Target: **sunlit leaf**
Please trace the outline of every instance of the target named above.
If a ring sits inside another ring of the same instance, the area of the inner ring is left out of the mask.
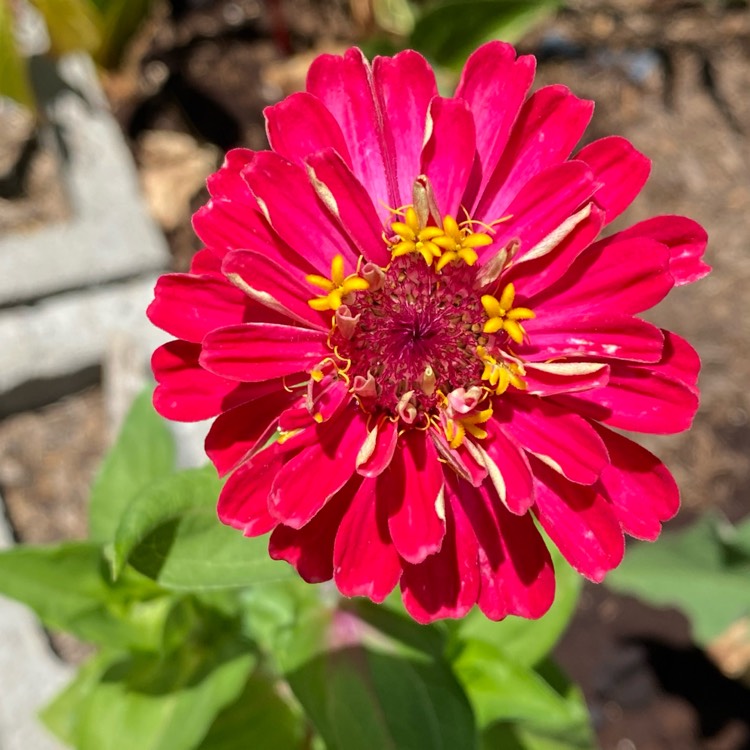
[[[34,109],[34,97],[30,85],[26,64],[17,47],[13,31],[13,24],[14,18],[9,3],[4,0],[0,4],[0,96],[8,97],[29,108]]]
[[[96,6],[88,0],[30,0],[44,17],[50,38],[52,53],[58,55],[73,51],[83,50],[89,52],[94,52],[99,46],[101,39],[102,18]]]

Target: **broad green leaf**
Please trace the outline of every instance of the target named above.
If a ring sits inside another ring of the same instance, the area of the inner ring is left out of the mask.
[[[329,615],[326,627],[317,627],[318,638],[323,649],[287,675],[290,686],[330,750],[425,750],[476,749],[478,740],[471,708],[464,693],[446,662],[439,658],[411,652],[404,653],[398,645],[351,613],[339,611]],[[310,621],[303,620],[297,629],[300,634],[310,631]]]
[[[514,721],[551,737],[565,736],[578,738],[585,743],[589,732],[587,711],[579,696],[566,681],[562,681],[559,674],[551,672],[550,664],[543,665],[544,672],[521,665],[506,657],[500,649],[482,641],[468,641],[454,661],[454,670],[470,699],[480,728],[486,728],[499,721]]]
[[[414,47],[439,64],[457,67],[463,64],[474,49],[484,42],[496,39],[514,42],[555,9],[559,4],[559,0],[451,0],[447,2],[440,2],[429,7],[417,21],[410,38],[409,46]]]
[[[266,750],[293,750],[307,748],[306,723],[300,711],[292,707],[286,697],[282,697],[282,692],[289,689],[270,675],[257,669],[245,686],[240,696],[220,713],[197,750],[247,750],[251,748]]]
[[[73,51],[84,50],[88,52],[95,52],[101,41],[102,18],[96,6],[89,0],[31,0],[44,17],[50,38],[52,54],[59,55]]]
[[[567,564],[553,545],[551,551],[555,567],[556,585],[555,601],[549,611],[539,620],[531,620],[511,616],[500,622],[494,622],[488,619],[476,608],[458,623],[457,634],[459,639],[481,640],[499,649],[515,663],[525,666],[533,666],[545,657],[553,648],[565,630],[575,610],[582,584],[582,577]]]
[[[705,645],[750,611],[750,556],[743,553],[748,533],[744,523],[738,532],[723,527],[712,517],[702,519],[684,531],[664,533],[656,544],[637,543],[630,547],[621,566],[608,575],[607,584],[616,590],[635,595],[654,605],[679,607],[690,619],[695,640]]]
[[[33,110],[35,106],[34,96],[30,85],[26,63],[18,50],[13,31],[14,19],[10,4],[5,0],[0,1],[0,96],[8,97]]]
[[[184,648],[166,658],[140,656],[125,658],[109,666],[79,706],[76,724],[72,733],[76,750],[190,750],[198,746],[221,710],[234,701],[243,689],[255,660],[230,634],[225,639],[218,636],[215,644],[187,642]]]
[[[92,657],[80,667],[72,681],[46,706],[39,713],[40,719],[51,732],[68,745],[74,745],[76,729],[80,720],[81,707],[96,687],[105,671],[116,661],[121,658],[105,652],[101,652]]]
[[[0,593],[15,599],[32,608],[47,627],[68,631],[84,640],[112,648],[125,648],[156,650],[161,647],[167,618],[174,603],[172,598],[150,580],[129,569],[116,583],[111,582],[105,561],[98,546],[91,543],[75,542],[52,547],[17,547],[0,553]]]
[[[155,480],[174,472],[175,450],[174,442],[166,424],[156,413],[151,404],[151,393],[150,389],[137,397],[127,416],[115,444],[106,457],[93,487],[89,510],[89,524],[90,536],[93,540],[104,542],[111,541],[124,511],[141,490]]]
[[[118,576],[127,562],[168,589],[197,590],[242,586],[291,577],[294,571],[286,563],[270,560],[267,549],[267,540],[263,538],[246,538],[239,532],[221,524],[216,515],[216,502],[221,486],[212,467],[185,471],[160,480],[141,493],[128,507],[123,516],[115,536],[113,560],[113,573]]]

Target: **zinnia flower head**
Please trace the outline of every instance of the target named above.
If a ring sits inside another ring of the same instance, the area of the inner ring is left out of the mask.
[[[149,312],[152,321],[177,338],[154,353],[155,406],[164,417],[188,421],[216,417],[207,437],[206,452],[226,481],[217,506],[221,520],[251,536],[270,533],[270,556],[288,561],[310,583],[333,579],[341,593],[381,601],[399,584],[407,611],[420,622],[465,615],[475,604],[490,618],[542,616],[554,598],[554,571],[537,523],[575,569],[596,582],[622,560],[623,533],[654,540],[679,505],[674,479],[655,457],[611,428],[664,434],[687,429],[697,407],[698,356],[683,339],[636,316],[661,300],[672,287],[705,276],[705,231],[686,217],[660,216],[599,240],[600,231],[629,205],[646,181],[651,163],[622,137],[601,138],[572,155],[594,108],[562,86],[544,87],[529,96],[536,61],[494,41],[478,49],[468,60],[454,98],[439,97],[430,65],[413,50],[368,62],[359,50],[316,58],[303,91],[265,110],[271,151],[233,150],[207,184],[212,198],[194,217],[194,228],[205,244],[187,273],[162,276]]]

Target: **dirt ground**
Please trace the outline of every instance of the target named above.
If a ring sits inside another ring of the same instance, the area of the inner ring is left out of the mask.
[[[597,100],[595,115],[587,140],[616,132],[625,136],[654,160],[652,179],[620,224],[629,224],[654,214],[687,214],[709,229],[712,275],[695,286],[679,289],[650,314],[651,319],[689,338],[703,357],[702,406],[692,430],[684,435],[644,440],[674,471],[683,492],[683,509],[675,523],[680,525],[709,507],[736,521],[750,512],[750,309],[750,8],[746,2],[670,0],[571,0],[560,14],[522,40],[519,47],[540,57],[537,85],[561,81],[579,95]],[[368,23],[357,0],[291,0],[277,4],[251,0],[174,0],[171,13],[165,5],[155,14],[133,46],[122,70],[105,80],[113,108],[145,171],[144,137],[152,129],[188,134],[200,145],[213,144],[219,152],[237,144],[261,149],[265,142],[261,109],[301,85],[307,64],[316,50],[337,49],[357,39]],[[570,630],[556,651],[560,662],[583,688],[604,750],[741,750],[750,748],[750,692],[723,677],[691,642],[688,624],[678,612],[649,609],[633,599],[613,595],[603,587],[588,586]],[[104,448],[106,429],[101,393],[96,388],[34,412],[15,415],[0,423],[0,484],[19,538],[35,542],[82,536],[87,487]],[[189,215],[206,197],[198,186],[167,233],[177,268],[184,268],[198,244],[190,229]]]

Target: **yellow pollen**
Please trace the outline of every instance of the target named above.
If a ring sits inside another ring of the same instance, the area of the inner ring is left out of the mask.
[[[492,415],[493,411],[491,407],[471,414],[451,417],[447,419],[444,430],[446,438],[451,448],[455,449],[461,446],[464,441],[467,432],[472,436],[480,440],[487,437],[487,431],[479,425],[488,421]]]
[[[522,377],[525,373],[522,365],[516,362],[498,360],[487,352],[485,348],[480,346],[477,350],[477,354],[484,364],[484,370],[482,376],[482,380],[488,381],[489,385],[493,388],[496,395],[502,395],[511,385],[520,390],[525,390],[527,386]]]
[[[336,254],[333,259],[331,265],[331,279],[319,275],[311,274],[306,276],[307,282],[323,290],[326,294],[309,300],[308,304],[317,311],[336,310],[342,305],[343,299],[353,292],[368,290],[369,282],[356,274],[344,275],[344,260],[342,254]]]
[[[519,321],[536,318],[535,314],[531,309],[523,307],[513,307],[515,296],[514,284],[509,283],[503,290],[499,300],[495,297],[490,295],[482,295],[481,301],[488,318],[483,328],[483,332],[492,334],[501,330],[505,331],[514,342],[521,344],[525,335],[525,331]]]

